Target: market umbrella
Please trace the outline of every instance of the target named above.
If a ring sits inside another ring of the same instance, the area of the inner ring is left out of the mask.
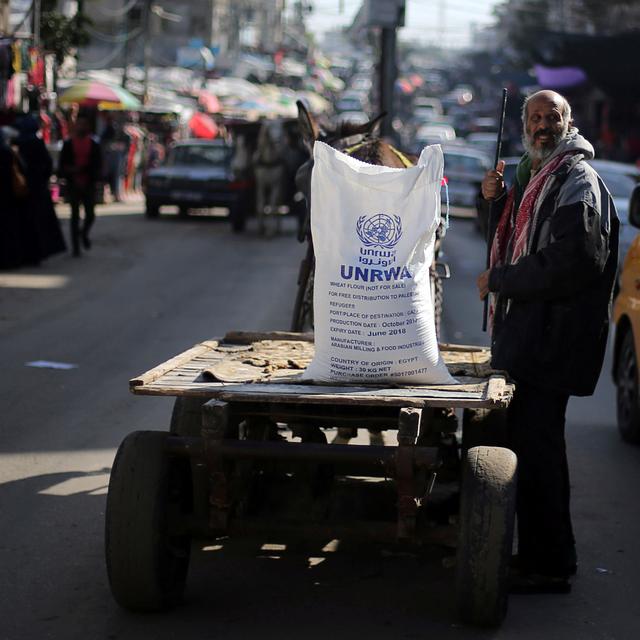
[[[206,114],[202,112],[196,112],[189,121],[188,125],[195,138],[213,139],[219,134],[219,129],[214,120]]]
[[[76,103],[84,107],[96,107],[105,110],[139,110],[142,106],[139,100],[126,90],[118,86],[92,80],[82,80],[73,84],[62,93],[58,101],[61,105]]]
[[[222,106],[218,98],[214,93],[204,90],[200,90],[197,94],[199,104],[205,108],[208,113],[218,113],[222,110]]]

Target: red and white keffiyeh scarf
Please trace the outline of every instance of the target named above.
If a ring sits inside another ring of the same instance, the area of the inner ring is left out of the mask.
[[[549,162],[530,180],[525,189],[517,213],[513,216],[513,210],[515,199],[515,185],[510,189],[494,236],[490,252],[490,268],[497,266],[503,266],[508,260],[508,264],[515,264],[529,252],[529,236],[536,203],[549,177],[563,162],[567,161],[575,153],[571,151],[560,155]],[[489,306],[489,320],[491,328],[493,327],[495,308],[495,295],[490,293]],[[507,256],[508,246],[512,244],[512,252]]]

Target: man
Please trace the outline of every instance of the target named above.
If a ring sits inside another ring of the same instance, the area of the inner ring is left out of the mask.
[[[619,225],[612,200],[600,178],[585,160],[593,158],[593,146],[574,129],[570,105],[564,97],[552,91],[539,91],[525,100],[522,113],[525,154],[518,165],[513,188],[505,194],[503,178],[504,161],[486,175],[481,186],[485,204],[494,199],[494,216],[497,222],[490,253],[490,269],[481,274],[476,282],[482,300],[490,294],[490,321],[492,325],[492,367],[507,371],[516,383],[516,391],[508,412],[509,445],[518,456],[518,552],[512,586],[514,592],[568,592],[577,563],[569,506],[570,488],[564,436],[565,414],[569,395],[592,395],[601,369],[607,339],[609,307],[616,270]]]
[[[95,219],[94,213],[96,185],[101,176],[102,163],[100,145],[90,135],[91,129],[88,117],[82,114],[77,117],[74,127],[72,137],[64,142],[60,155],[59,168],[59,176],[66,178],[67,198],[71,207],[71,235],[73,254],[76,258],[80,256],[80,240],[86,250],[91,248],[89,233]],[[80,204],[84,207],[84,221],[80,230]]]

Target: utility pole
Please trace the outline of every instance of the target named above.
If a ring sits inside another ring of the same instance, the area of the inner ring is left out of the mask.
[[[384,137],[390,135],[392,131],[392,120],[394,108],[394,90],[397,73],[396,56],[396,31],[395,27],[382,27],[381,32],[380,85],[379,87],[380,103],[380,111],[386,113],[387,117],[382,120],[380,128],[380,132]]]
[[[128,15],[132,12],[127,12],[124,17],[124,30],[125,40],[123,46],[123,73],[122,75],[121,86],[126,89],[128,78],[129,48],[130,16]]]
[[[143,104],[148,104],[148,91],[149,69],[151,58],[151,19],[151,6],[152,0],[143,0],[142,20],[143,38],[143,69],[144,73],[143,78]]]
[[[41,14],[41,0],[33,0],[33,25],[32,29],[33,39],[33,44],[34,48],[38,48],[40,45],[40,36]]]
[[[390,136],[393,130],[392,125],[394,110],[394,91],[397,74],[397,28],[404,25],[404,14],[405,4],[404,0],[369,0],[367,7],[368,14],[367,19],[370,26],[380,26],[379,94],[379,110],[386,113],[387,117],[382,120],[380,132],[384,136]]]
[[[10,9],[10,4],[9,0],[0,0],[0,36],[5,35],[9,33]]]

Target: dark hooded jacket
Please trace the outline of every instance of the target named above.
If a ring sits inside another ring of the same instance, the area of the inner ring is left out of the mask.
[[[566,151],[575,151],[570,162],[561,164],[548,179],[534,206],[527,254],[516,263],[492,268],[488,288],[497,295],[492,345],[492,367],[508,372],[515,380],[568,395],[589,395],[593,393],[601,370],[607,339],[610,306],[618,259],[618,220],[612,198],[600,177],[585,160],[593,157],[593,147],[573,128],[547,161]],[[496,203],[496,211],[502,211],[506,198],[504,194]],[[516,185],[521,191],[525,185]],[[526,165],[526,155],[521,164]]]

